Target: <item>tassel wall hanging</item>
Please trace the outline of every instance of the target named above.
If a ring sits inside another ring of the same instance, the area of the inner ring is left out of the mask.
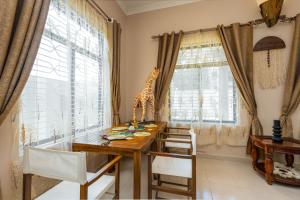
[[[261,88],[265,89],[274,88],[278,86],[284,82],[286,75],[286,67],[284,63],[284,49],[286,46],[283,40],[277,37],[273,36],[268,36],[258,41],[254,47],[254,65],[257,76],[258,82]]]

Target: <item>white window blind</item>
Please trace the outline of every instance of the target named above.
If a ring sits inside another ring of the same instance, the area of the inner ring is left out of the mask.
[[[22,128],[20,136],[20,141],[21,145],[35,145],[47,143],[54,143],[67,135],[74,135],[91,130],[99,130],[106,126],[104,119],[105,106],[110,105],[108,97],[108,95],[103,91],[110,87],[107,80],[107,73],[109,66],[107,61],[108,57],[108,50],[104,32],[102,32],[92,26],[81,16],[68,7],[64,1],[56,0],[52,0],[49,9],[47,20],[41,42],[35,62],[28,81],[23,91],[21,98],[22,107],[21,118]]]
[[[170,90],[170,121],[187,121],[200,120],[211,123],[237,123],[237,113],[236,109],[237,101],[237,95],[236,86],[231,73],[222,47],[219,41],[210,40],[205,42],[204,44],[200,42],[197,45],[197,42],[184,46],[180,50],[176,67],[172,80]]]

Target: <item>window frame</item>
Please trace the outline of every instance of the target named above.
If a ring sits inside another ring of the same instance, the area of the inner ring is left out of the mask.
[[[237,124],[238,120],[237,105],[238,107],[238,96],[237,87],[235,82],[233,78],[233,83],[232,87],[233,93],[233,103],[232,101],[233,106],[232,110],[233,116],[232,115],[233,120],[213,120],[203,119],[203,114],[201,117],[201,121],[205,123],[218,124],[218,123],[229,124]],[[176,64],[175,69],[197,69],[201,70],[203,68],[216,68],[224,66],[226,66],[230,67],[227,60],[226,61],[220,62],[212,62],[200,63],[180,64]],[[188,123],[195,120],[179,119],[173,119],[172,116],[172,112],[171,105],[172,107],[171,99],[171,95],[172,91],[170,86],[168,95],[169,95],[168,101],[169,109],[169,121],[173,122],[184,123]],[[219,43],[212,43],[214,44],[195,45],[195,46],[179,48],[181,49],[179,51],[183,50],[194,49],[199,49],[203,48],[212,47],[223,46]],[[219,75],[218,80],[219,81],[221,77]],[[199,90],[201,91],[201,89],[199,86]],[[221,90],[219,89],[218,93]],[[180,51],[179,54],[180,56]]]

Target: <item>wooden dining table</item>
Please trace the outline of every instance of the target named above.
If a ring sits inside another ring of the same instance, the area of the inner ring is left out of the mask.
[[[77,151],[94,152],[107,154],[114,155],[120,155],[134,158],[133,159],[133,175],[134,173],[133,180],[133,199],[140,199],[141,195],[141,157],[143,152],[147,152],[153,144],[153,149],[155,145],[154,140],[158,137],[160,133],[164,131],[167,125],[167,122],[156,122],[157,127],[143,130],[151,133],[151,135],[147,136],[134,137],[128,140],[122,140],[110,141],[110,143],[106,145],[103,145],[102,135],[107,134],[113,130],[111,128],[97,133],[91,133],[74,139],[72,143],[72,151]]]

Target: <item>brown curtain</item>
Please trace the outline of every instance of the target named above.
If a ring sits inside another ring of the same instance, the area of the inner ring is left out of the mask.
[[[112,50],[110,55],[111,65],[111,88],[112,108],[113,120],[112,125],[115,126],[119,125],[120,121],[120,117],[119,112],[121,99],[120,94],[120,64],[121,42],[121,29],[120,24],[116,21],[115,20],[111,23],[109,23],[108,32],[108,38],[110,45],[111,50]]]
[[[289,137],[293,137],[293,131],[292,122],[290,117],[293,112],[295,111],[298,106],[300,102],[300,14],[298,14],[296,18],[295,27],[292,46],[289,63],[287,73],[287,77],[286,79],[283,100],[282,111],[280,119],[282,128],[283,128],[283,135]]]
[[[239,24],[234,24],[226,28],[222,25],[217,27],[225,53],[227,59],[232,73],[245,105],[247,110],[251,116],[251,129],[250,134],[260,135],[264,134],[263,133],[262,127],[257,115],[257,107],[254,94],[253,83],[253,27],[250,25],[242,26]],[[251,148],[250,137],[248,141],[247,153],[250,153]]]
[[[157,66],[160,70],[160,72],[155,85],[155,120],[158,121],[159,119],[159,111],[161,108],[168,91],[175,68],[180,47],[181,40],[182,40],[183,33],[182,31],[178,33],[171,32],[173,33],[169,34],[166,33],[159,37],[159,42],[158,55]]]
[[[47,16],[50,0],[1,0],[0,13],[0,90],[0,126],[19,97],[28,78],[38,50],[45,23]]]

